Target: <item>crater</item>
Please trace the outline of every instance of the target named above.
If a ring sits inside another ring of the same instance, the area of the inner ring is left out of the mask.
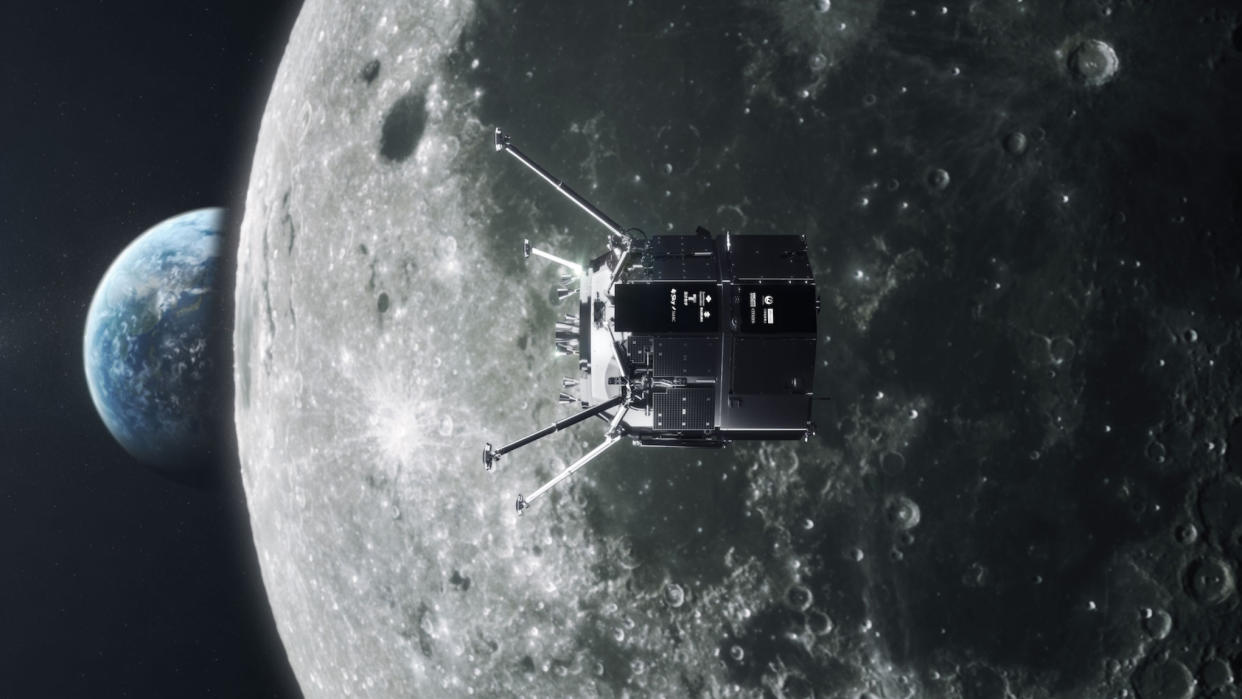
[[[1190,672],[1183,664],[1176,660],[1157,660],[1146,665],[1134,676],[1134,687],[1138,699],[1189,699],[1194,690],[1195,682]]]
[[[1071,75],[1080,82],[1088,86],[1100,86],[1110,81],[1119,69],[1119,59],[1114,49],[1109,44],[1097,39],[1089,39],[1081,42],[1073,49],[1068,58],[1067,67]]]
[[[785,601],[790,608],[796,611],[805,611],[810,607],[813,601],[813,593],[806,587],[799,584],[794,584],[787,589],[785,597]]]
[[[380,70],[380,63],[378,59],[370,59],[361,69],[359,76],[366,84],[370,85],[378,75]]]
[[[664,601],[669,607],[676,608],[681,607],[685,601],[685,591],[679,584],[669,582],[665,585],[664,592]]]
[[[885,507],[885,515],[888,522],[891,526],[901,531],[911,530],[918,525],[921,519],[921,511],[917,503],[903,495],[895,495],[888,498]]]
[[[1012,155],[1021,155],[1027,150],[1028,140],[1026,135],[1019,131],[1015,131],[1006,135],[1003,140],[1003,146],[1006,152]]]
[[[414,152],[423,133],[426,123],[426,100],[424,92],[406,94],[394,103],[384,118],[380,138],[379,153],[384,159],[395,162],[403,162]]]
[[[946,170],[938,168],[931,171],[927,176],[927,182],[932,189],[937,191],[946,189],[950,182],[950,175]]]
[[[1235,587],[1234,573],[1228,563],[1215,557],[1208,557],[1193,563],[1187,573],[1186,585],[1191,596],[1204,605],[1215,605],[1225,601],[1233,594]]]
[[[1162,640],[1168,636],[1172,629],[1173,623],[1172,617],[1168,612],[1161,609],[1145,609],[1142,614],[1142,625],[1145,631],[1155,640]]]

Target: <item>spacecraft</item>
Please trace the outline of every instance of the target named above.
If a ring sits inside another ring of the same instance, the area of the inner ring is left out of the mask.
[[[516,496],[519,515],[557,485],[624,439],[645,447],[722,448],[738,440],[807,440],[814,430],[811,418],[819,301],[803,235],[716,235],[699,226],[693,234],[647,236],[640,229],[623,227],[515,147],[506,133],[496,128],[495,150],[509,154],[558,190],[608,230],[606,249],[584,266],[523,242],[523,256],[543,258],[562,267],[561,284],[551,292],[553,302],[571,304],[554,329],[556,351],[577,358],[577,375],[561,379],[560,403],[576,405],[580,411],[501,447],[485,444],[482,461],[489,472],[509,452],[594,417],[606,423],[603,441],[528,496]]]

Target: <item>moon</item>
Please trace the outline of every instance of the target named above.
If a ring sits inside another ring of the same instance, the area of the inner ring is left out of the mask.
[[[1235,27],[1184,9],[1103,2],[1068,8],[1037,3],[745,1],[711,5],[427,2],[357,4],[309,0],[297,20],[262,119],[241,226],[236,294],[235,417],[246,497],[266,589],[292,666],[307,696],[659,696],[993,697],[1188,696],[1199,687],[1235,693],[1239,507],[1237,314],[1236,171],[1224,155],[1241,144],[1222,115],[1237,115]],[[724,453],[617,447],[518,519],[512,502],[601,441],[592,422],[521,449],[486,474],[479,448],[523,435],[568,414],[555,398],[573,365],[553,353],[555,266],[521,259],[523,238],[574,261],[598,255],[607,238],[594,222],[491,148],[494,127],[620,222],[655,232],[803,233],[823,297],[816,379],[818,436],[808,444],[740,443]],[[1187,51],[1165,51],[1171,26]]]

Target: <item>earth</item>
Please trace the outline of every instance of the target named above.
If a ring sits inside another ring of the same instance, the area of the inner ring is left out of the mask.
[[[242,222],[236,293],[236,423],[246,496],[265,585],[293,669],[308,696],[419,696],[1134,697],[1238,696],[1242,654],[1236,572],[1242,556],[1242,194],[1242,45],[1236,8],[1217,3],[778,0],[681,3],[547,1],[354,3],[308,0],[297,20],[262,120]],[[525,448],[488,475],[478,461],[483,442],[504,443],[569,414],[556,397],[574,361],[553,357],[556,309],[545,295],[560,270],[521,258],[522,239],[579,263],[602,252],[599,225],[492,146],[493,128],[622,224],[654,233],[804,233],[822,297],[816,379],[818,435],[808,444],[740,444],[722,453],[616,447],[518,520],[512,502],[601,441],[592,422]]]
[[[142,462],[174,473],[196,468],[213,449],[219,436],[213,427],[220,413],[220,372],[210,351],[220,332],[217,321],[218,277],[223,210],[212,208],[187,212],[161,222],[143,233],[119,255],[99,283],[88,313],[83,345],[86,377],[92,399],[108,430],[129,453]]]

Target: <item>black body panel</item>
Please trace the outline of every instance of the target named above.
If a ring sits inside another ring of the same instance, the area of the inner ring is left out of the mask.
[[[631,435],[646,445],[715,446],[736,439],[797,439],[805,435],[809,426],[815,365],[817,296],[804,241],[800,236],[705,236],[656,236],[636,243],[626,267],[613,287],[614,331],[631,333],[623,345],[630,368],[639,377],[648,377],[653,387],[647,408],[652,416],[650,426],[631,427]]]
[[[719,325],[721,303],[719,287],[715,283],[646,282],[642,283],[618,283],[614,288],[614,330],[621,332],[644,333],[670,333],[717,332]]]

